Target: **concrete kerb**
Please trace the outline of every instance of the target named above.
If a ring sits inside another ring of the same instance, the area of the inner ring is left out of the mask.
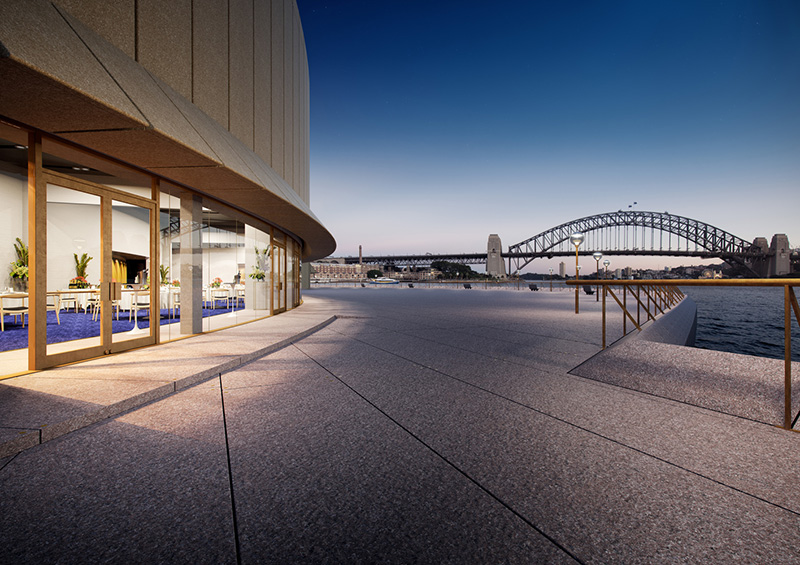
[[[322,329],[336,320],[339,316],[333,315],[323,321],[284,339],[249,353],[230,359],[219,365],[204,370],[111,404],[97,407],[97,409],[63,421],[52,424],[46,424],[39,428],[5,428],[12,433],[14,429],[18,435],[12,439],[0,440],[0,459],[12,456],[35,446],[96,423],[116,416],[169,396],[177,392],[204,382],[271,354]]]

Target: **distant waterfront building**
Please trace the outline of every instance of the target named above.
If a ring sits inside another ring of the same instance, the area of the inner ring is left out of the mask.
[[[614,274],[615,279],[620,280],[621,280],[622,276],[622,271],[620,268],[616,268]]]
[[[565,273],[566,273],[565,269],[565,264],[563,261],[559,263],[559,275],[561,279],[565,278]]]
[[[359,264],[346,264],[344,258],[331,258],[310,263],[312,269],[311,278],[312,281],[333,280],[348,280],[364,278],[369,268],[367,265]]]

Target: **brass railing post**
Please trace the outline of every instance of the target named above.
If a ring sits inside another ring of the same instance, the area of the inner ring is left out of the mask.
[[[791,399],[791,306],[792,290],[789,285],[785,285],[784,299],[784,319],[785,325],[784,329],[785,351],[785,398],[784,429],[791,429],[792,404]]]
[[[602,285],[603,290],[602,303],[602,349],[606,349],[606,306],[607,284]]]
[[[627,285],[622,285],[623,291],[623,336],[627,335],[627,318],[625,315],[627,312]]]

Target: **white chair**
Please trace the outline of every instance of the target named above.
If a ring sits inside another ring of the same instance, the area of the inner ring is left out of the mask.
[[[78,308],[79,306],[77,298],[75,294],[60,294],[60,301],[62,308],[68,311],[71,304],[77,314]]]
[[[60,319],[61,299],[60,295],[56,294],[52,294],[48,293],[46,299],[47,297],[47,311],[55,311],[57,322],[60,326]]]
[[[25,297],[0,299],[0,331],[4,331],[4,316],[7,314],[12,315],[14,318],[21,317],[22,326],[25,327],[25,315],[28,314],[28,298],[26,294]],[[12,300],[15,302],[19,301],[18,305],[10,306],[6,304],[5,300]]]
[[[85,313],[89,313],[90,309],[92,312],[92,317],[93,321],[97,319],[97,314],[101,307],[100,292],[98,289],[97,291],[93,292],[88,296],[85,311]]]
[[[226,305],[226,308],[230,307],[230,303],[231,297],[230,289],[226,287],[221,287],[217,288],[211,288],[211,297],[212,309],[215,309],[217,301],[225,301]]]
[[[93,322],[97,320],[102,310],[102,303],[99,291],[98,291],[89,298],[87,302],[87,313],[90,308],[92,309],[92,316]],[[112,313],[112,317],[116,311],[116,319],[119,320],[119,311],[120,307],[118,300],[111,300]]]
[[[181,303],[180,302],[180,298],[181,294],[179,289],[174,289],[171,291],[172,299],[172,318],[174,318],[176,314],[176,310],[180,308]]]
[[[134,293],[131,302],[131,307],[129,311],[129,322],[132,318],[132,316],[137,316],[139,310],[150,310],[150,298],[149,291],[140,291]]]

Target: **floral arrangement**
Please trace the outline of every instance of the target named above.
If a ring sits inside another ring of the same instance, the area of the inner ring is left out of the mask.
[[[89,288],[89,283],[84,276],[76,276],[70,280],[69,285],[70,288]]]
[[[14,246],[17,259],[11,263],[10,276],[11,278],[26,279],[28,278],[28,258],[29,256],[28,247],[20,238],[16,238],[16,242]]]
[[[252,272],[248,276],[255,280],[264,281],[266,278],[266,272],[258,266],[254,266]]]
[[[218,277],[216,277],[212,282],[210,286],[213,288],[220,288],[220,287],[222,284],[222,279]]]
[[[180,282],[178,279],[174,279],[176,280],[171,281],[171,285],[174,287],[180,287]]]

